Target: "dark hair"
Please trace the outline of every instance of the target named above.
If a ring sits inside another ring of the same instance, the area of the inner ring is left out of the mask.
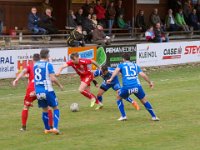
[[[126,60],[130,60],[130,54],[126,53],[123,53],[122,56],[123,59]]]
[[[108,66],[107,65],[103,65],[101,68],[102,72],[108,71]]]
[[[48,58],[49,52],[49,50],[47,49],[42,49],[40,52],[40,58],[44,59]]]
[[[36,53],[33,55],[33,61],[35,61],[35,62],[40,60],[40,54]]]
[[[70,59],[74,60],[74,57],[79,57],[79,55],[76,51],[74,54],[73,52],[70,56]]]

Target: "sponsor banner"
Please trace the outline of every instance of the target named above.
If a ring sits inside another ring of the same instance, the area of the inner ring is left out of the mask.
[[[158,66],[165,65],[178,64],[185,63],[196,62],[200,61],[200,42],[198,41],[192,41],[190,42],[183,42],[163,43],[156,43],[146,44],[138,44],[137,47],[137,64],[141,66]]]
[[[125,53],[129,53],[131,56],[131,61],[136,61],[136,45],[130,46],[125,45],[122,45],[118,46],[111,46],[99,47],[97,51],[97,62],[101,65],[105,64],[111,67],[115,67],[114,68],[118,66],[118,65],[122,60],[122,54]]]
[[[0,61],[1,59],[0,66],[0,78],[14,78],[29,64],[33,63],[32,58],[34,53],[40,53],[40,50],[42,49],[29,49],[27,50],[14,50],[0,51]],[[65,63],[68,58],[67,54],[68,48],[49,48],[50,54],[50,63],[52,63],[55,71],[56,73],[60,67]],[[67,72],[67,70],[63,70],[62,74],[66,74]]]
[[[3,78],[11,78],[15,76],[16,69],[17,63],[16,65],[17,59],[16,55],[13,54],[12,51],[8,50],[6,51],[0,51],[0,79]]]
[[[83,47],[69,47],[68,50],[68,57],[69,59],[67,60],[70,60],[70,55],[74,52],[78,52],[80,58],[84,58],[91,59],[96,61],[97,56],[96,58],[97,52],[97,47],[95,46],[87,46]],[[70,67],[68,69],[69,74],[70,73],[74,73],[74,69]],[[91,67],[92,70],[95,70],[96,68],[93,64]]]
[[[137,4],[159,4],[159,0],[137,0]]]

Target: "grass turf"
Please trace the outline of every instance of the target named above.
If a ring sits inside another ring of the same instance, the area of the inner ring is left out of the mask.
[[[79,94],[77,90],[79,82],[76,76],[66,77],[59,78],[65,86],[65,91],[60,91],[56,88],[57,97],[59,98],[61,117],[59,126],[62,133],[61,135],[47,135],[43,134],[43,126],[41,118],[41,110],[37,108],[37,103],[34,101],[34,107],[30,109],[28,123],[26,132],[20,132],[21,122],[21,111],[23,104],[23,100],[26,84],[26,79],[21,80],[17,88],[11,87],[11,80],[0,80],[0,121],[0,150],[11,150],[44,149],[53,150],[57,149],[70,150],[103,150],[153,150],[157,149],[162,150],[186,150],[190,149],[195,150],[200,150],[199,140],[200,130],[199,109],[199,105],[198,101],[200,97],[199,87],[200,83],[200,76],[199,65],[186,65],[186,66],[149,70],[147,72],[155,83],[155,88],[151,91],[142,79],[143,86],[147,94],[149,100],[152,104],[158,116],[161,120],[160,122],[152,122],[150,116],[143,106],[138,102],[141,107],[141,111],[137,111],[128,103],[124,101],[127,114],[129,120],[125,122],[120,122],[116,120],[120,115],[117,108],[115,100],[115,92],[111,90],[104,95],[104,109],[99,111],[89,108],[89,101]],[[80,112],[70,112],[69,107],[72,102],[78,102],[80,106]],[[97,89],[92,85],[92,91],[97,94]]]

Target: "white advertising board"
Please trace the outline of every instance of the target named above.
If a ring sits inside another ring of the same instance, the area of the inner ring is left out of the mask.
[[[156,43],[142,44],[138,44],[137,47],[137,63],[138,65],[146,67],[147,66],[158,66],[176,64],[187,63],[196,62],[200,62],[200,41],[191,41],[189,42],[181,42],[161,43]]]
[[[0,79],[3,78],[12,78],[16,77],[16,75],[22,71],[24,67],[25,67],[30,63],[32,62],[32,57],[34,53],[39,53],[41,49],[29,49],[27,50],[14,50],[0,51]],[[66,47],[64,48],[49,48],[50,54],[50,63],[52,63],[54,67],[55,72],[57,72],[60,66],[64,64],[68,58],[68,48]],[[67,73],[67,69],[62,71],[63,75]]]
[[[137,0],[137,4],[159,4],[159,0]]]

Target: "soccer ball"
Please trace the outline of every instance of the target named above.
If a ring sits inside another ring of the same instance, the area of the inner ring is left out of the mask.
[[[70,106],[70,110],[73,112],[78,112],[79,111],[79,107],[78,103],[72,103]]]

